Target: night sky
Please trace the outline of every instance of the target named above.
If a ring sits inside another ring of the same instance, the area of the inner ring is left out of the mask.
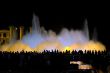
[[[60,7],[56,5],[57,6],[45,6],[47,5],[41,6],[43,5],[35,6],[30,6],[32,7],[27,6],[23,7],[18,7],[20,6],[13,8],[15,7],[5,8],[1,8],[0,13],[0,29],[5,28],[6,28],[11,25],[13,25],[17,27],[21,25],[25,26],[25,28],[29,28],[27,27],[31,26],[32,18],[33,13],[34,13],[39,16],[40,22],[41,26],[44,26],[46,29],[47,30],[51,29],[58,33],[59,33],[62,28],[65,27],[69,29],[82,29],[84,22],[85,18],[86,19],[88,20],[88,24],[90,32],[90,35],[92,35],[94,27],[95,28],[97,29],[98,36],[98,40],[105,44],[107,48],[109,48],[110,42],[110,26],[109,28],[110,22],[110,12],[108,6],[99,5],[97,6],[92,5],[92,4],[88,6],[87,5],[83,6],[83,4],[81,5],[64,5],[60,5]]]

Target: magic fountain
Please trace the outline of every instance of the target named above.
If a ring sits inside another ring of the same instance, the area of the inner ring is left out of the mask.
[[[56,34],[55,32],[51,30],[47,31],[43,28],[40,27],[39,20],[38,16],[33,15],[32,24],[32,32],[27,34],[24,36],[23,37],[21,40],[18,40],[12,43],[5,44],[1,46],[0,51],[11,51],[18,52],[16,51],[21,52],[22,50],[25,51],[31,51],[44,52],[42,51],[46,50],[52,51],[57,50],[62,52],[63,51],[69,50],[72,51],[74,50],[79,51],[79,50],[86,51],[84,50],[89,51],[87,50],[96,51],[105,51],[106,49],[104,45],[100,42],[96,41],[98,40],[93,41],[95,40],[90,40],[89,37],[89,33],[87,25],[87,21],[86,20],[84,26],[85,24],[85,26],[83,30],[68,30],[67,28],[63,28],[60,33],[61,34]]]

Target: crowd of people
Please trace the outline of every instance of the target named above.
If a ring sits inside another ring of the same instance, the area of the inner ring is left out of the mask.
[[[0,52],[0,73],[62,73],[62,72],[64,73],[70,70],[69,69],[69,68],[73,70],[71,71],[74,71],[78,73],[81,70],[78,70],[78,65],[74,65],[73,68],[74,69],[70,68],[70,61],[83,61],[85,63],[90,64],[96,68],[97,69],[104,69],[104,71],[109,64],[109,57],[110,53],[106,51],[102,52],[88,51],[82,52],[84,51],[74,51],[70,53],[70,51],[62,52],[55,51],[49,52],[50,51],[45,51],[41,53],[35,52],[23,52],[25,51],[19,52],[9,52],[3,51],[5,52]],[[83,71],[81,72],[83,73]]]

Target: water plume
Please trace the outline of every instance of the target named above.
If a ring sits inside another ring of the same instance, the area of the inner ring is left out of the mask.
[[[86,36],[85,35],[86,39],[90,40],[89,39],[90,37],[89,36],[89,32],[87,19],[85,19],[84,26],[84,30],[83,28],[84,33]]]
[[[25,37],[21,38],[23,39],[18,41],[17,42],[10,46],[6,47],[8,49],[6,49],[3,47],[2,46],[2,51],[4,51],[4,48],[6,52],[7,51],[22,51],[20,50],[29,51],[36,51],[41,52],[45,50],[50,50],[48,51],[57,50],[62,51],[71,50],[69,51],[78,50],[76,51],[83,50],[81,51],[90,50],[100,51],[104,51],[106,50],[105,46],[101,43],[97,41],[91,40],[90,41],[89,34],[88,25],[87,20],[85,20],[84,29],[82,30],[73,30],[75,29],[68,30],[67,28],[63,28],[59,34],[57,34],[53,31],[52,30],[46,31],[44,27],[40,27],[40,24],[38,16],[37,17],[34,13],[33,15],[32,24],[32,33],[29,33],[23,36]],[[96,34],[95,35],[96,37]]]

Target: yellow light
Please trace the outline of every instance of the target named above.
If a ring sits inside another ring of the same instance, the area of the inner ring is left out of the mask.
[[[67,46],[66,48],[65,46],[65,52],[66,50],[69,51],[71,50],[71,48]]]
[[[79,65],[79,68],[77,69],[92,69],[94,68],[90,65],[86,64],[84,65]]]

